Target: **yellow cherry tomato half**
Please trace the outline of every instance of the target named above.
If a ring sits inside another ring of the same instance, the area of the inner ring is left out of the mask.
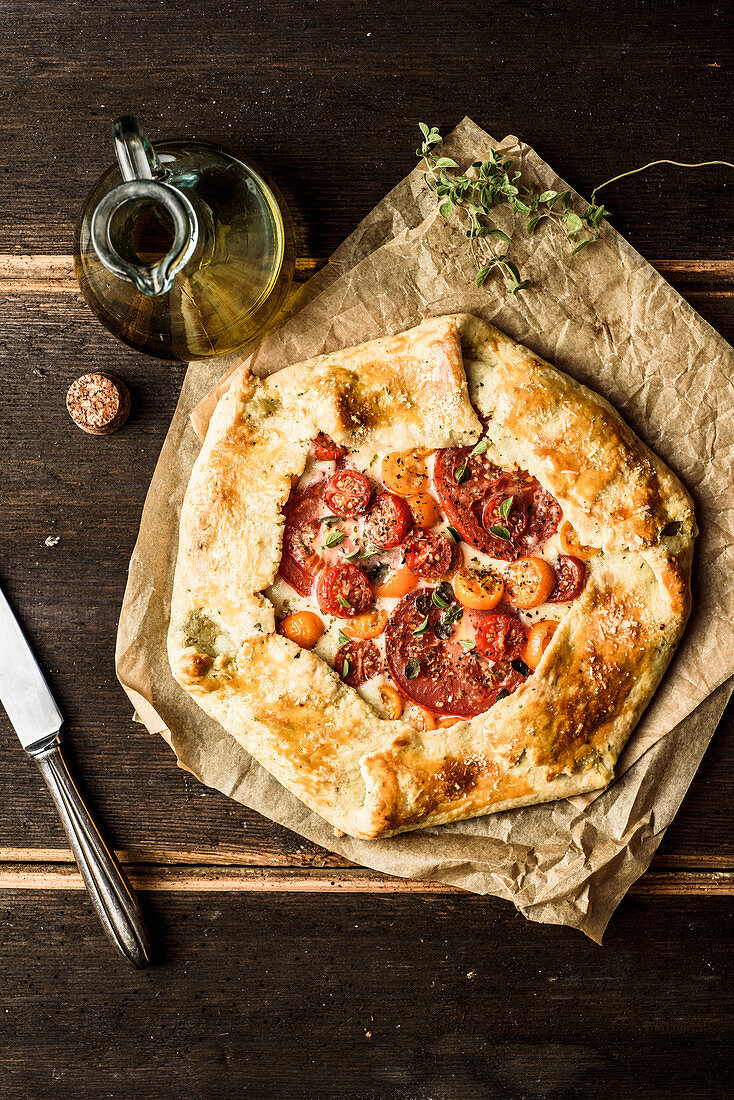
[[[559,530],[559,540],[563,553],[583,560],[587,560],[599,552],[596,548],[582,544],[576,531],[569,521],[564,521]]]
[[[491,610],[499,604],[504,591],[504,580],[500,573],[490,570],[460,569],[455,575],[453,579],[454,590],[457,598],[462,605],[471,609],[482,610]]]
[[[540,620],[533,624],[529,630],[526,645],[523,652],[523,660],[533,670],[537,669],[542,657],[552,638],[559,624],[556,620]]]
[[[281,622],[279,628],[280,633],[303,648],[310,649],[318,642],[324,632],[324,624],[320,617],[314,613],[307,611],[300,611],[289,614]]]
[[[528,556],[509,563],[505,577],[505,589],[509,600],[520,609],[534,608],[547,600],[555,584],[555,573],[553,568],[544,558]]]
[[[380,699],[389,719],[399,719],[403,713],[403,698],[395,688],[390,685],[385,685],[379,689],[379,693]]]
[[[384,610],[372,610],[356,617],[342,626],[343,631],[351,640],[366,640],[374,638],[381,634],[387,625],[388,615]]]
[[[404,566],[390,573],[384,583],[375,590],[378,597],[400,598],[408,592],[415,588],[418,582],[418,578],[405,566]]]
[[[420,714],[419,720],[422,724],[423,731],[429,731],[437,729],[436,717],[431,711],[415,703],[415,708]]]
[[[428,493],[421,492],[407,497],[407,502],[410,508],[415,525],[424,530],[430,529],[438,523],[440,518],[440,512],[436,500]]]
[[[399,496],[409,497],[422,491],[428,483],[428,477],[424,459],[414,451],[402,452],[397,451],[390,453],[383,458],[381,470],[383,482],[388,489]]]

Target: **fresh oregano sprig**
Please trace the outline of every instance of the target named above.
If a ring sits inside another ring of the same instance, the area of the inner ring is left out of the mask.
[[[602,219],[611,214],[596,198],[598,191],[609,184],[659,164],[668,164],[690,168],[718,165],[733,167],[729,162],[715,160],[690,164],[668,160],[657,160],[614,177],[595,188],[585,212],[578,214],[570,208],[571,192],[546,189],[541,191],[521,184],[521,175],[507,155],[492,150],[487,160],[472,162],[472,176],[455,173],[459,166],[451,157],[435,155],[434,148],[443,141],[439,129],[419,123],[423,141],[416,151],[418,157],[426,161],[425,182],[440,200],[439,211],[448,220],[457,210],[467,225],[466,233],[477,269],[476,282],[480,287],[495,268],[503,276],[507,293],[514,295],[532,285],[530,280],[522,278],[516,265],[506,253],[494,254],[490,243],[491,237],[510,245],[510,237],[502,230],[488,226],[484,220],[493,206],[507,204],[516,214],[525,215],[527,235],[533,235],[541,221],[547,219],[562,228],[571,243],[571,255],[575,254],[598,238]]]

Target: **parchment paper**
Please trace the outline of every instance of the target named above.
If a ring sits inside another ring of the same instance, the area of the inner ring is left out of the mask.
[[[330,827],[285,790],[175,684],[167,666],[165,641],[180,505],[199,443],[189,421],[202,433],[223,384],[212,386],[243,364],[192,363],[147,498],[120,620],[117,654],[117,673],[146,727],[168,739],[182,765],[206,783],[335,852],[390,874],[438,880],[508,898],[531,920],[574,925],[598,941],[619,899],[646,867],[678,807],[730,695],[734,661],[731,576],[734,536],[730,489],[734,417],[730,378],[734,377],[734,352],[616,231],[605,224],[601,240],[571,259],[566,238],[547,224],[529,239],[507,209],[496,212],[495,224],[513,237],[512,256],[535,287],[516,298],[506,297],[498,280],[476,288],[463,230],[433,212],[434,201],[415,170],[383,200],[292,302],[289,320],[259,343],[245,364],[262,375],[306,357],[405,329],[428,316],[460,311],[477,313],[610,399],[637,432],[677,471],[693,494],[702,533],[697,545],[694,614],[675,661],[630,741],[614,784],[601,795],[508,812],[373,843],[335,837]],[[467,119],[447,139],[445,149],[464,167],[494,147],[511,153],[529,180],[560,190],[568,186],[529,148],[511,136],[499,145]]]

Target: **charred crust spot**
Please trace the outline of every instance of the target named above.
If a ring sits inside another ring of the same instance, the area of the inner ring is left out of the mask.
[[[197,681],[207,674],[213,662],[211,657],[201,652],[187,652],[179,659],[178,669],[180,677],[185,680],[191,682]]]

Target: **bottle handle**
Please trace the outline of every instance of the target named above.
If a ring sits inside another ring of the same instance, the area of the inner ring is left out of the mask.
[[[139,291],[147,296],[156,296],[168,292],[177,272],[183,268],[195,250],[199,235],[198,219],[190,201],[179,189],[161,179],[165,173],[145,133],[132,116],[123,116],[114,121],[113,130],[117,158],[124,182],[110,190],[99,202],[91,219],[91,241],[99,260],[110,272],[134,284]],[[135,201],[147,201],[162,206],[171,217],[174,232],[172,245],[168,253],[155,263],[134,263],[119,253],[111,232],[114,214],[123,206]]]
[[[118,163],[124,181],[128,182],[138,179],[157,179],[165,173],[145,132],[133,116],[125,115],[116,119],[113,125],[113,136]]]

